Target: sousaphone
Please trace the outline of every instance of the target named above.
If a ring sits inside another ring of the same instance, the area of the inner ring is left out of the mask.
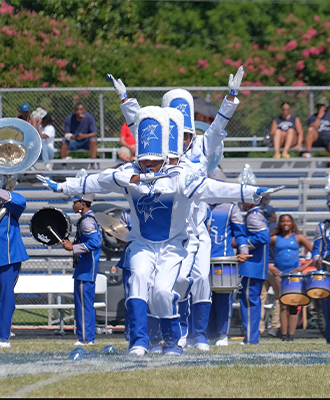
[[[16,184],[17,175],[31,167],[38,159],[41,152],[41,148],[42,144],[40,136],[37,130],[30,123],[18,118],[0,118],[0,188],[12,191]],[[0,219],[2,218],[6,210],[2,208],[0,203]]]

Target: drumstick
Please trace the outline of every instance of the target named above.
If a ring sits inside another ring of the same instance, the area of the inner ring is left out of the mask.
[[[242,255],[248,258],[253,257],[253,255],[239,254]],[[238,255],[233,256],[236,257],[238,257]]]
[[[62,243],[63,241],[59,236],[52,228],[51,226],[47,226],[47,230],[48,228],[52,233],[59,241],[60,242]]]
[[[325,265],[330,265],[330,262],[323,260],[322,259],[322,263],[327,264]]]

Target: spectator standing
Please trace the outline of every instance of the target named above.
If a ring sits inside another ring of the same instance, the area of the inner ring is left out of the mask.
[[[19,118],[25,120],[26,122],[30,122],[30,107],[28,103],[22,103],[20,106],[19,112],[20,112],[17,118]]]
[[[273,157],[277,159],[281,157],[280,147],[284,146],[282,156],[282,158],[289,158],[290,156],[288,153],[289,149],[295,145],[295,150],[300,151],[303,140],[303,131],[301,122],[299,118],[290,114],[290,104],[287,102],[283,102],[281,106],[281,115],[277,117],[273,120],[271,128],[270,135],[273,139],[275,153]]]
[[[53,125],[53,120],[51,114],[47,113],[41,118],[31,118],[31,122],[32,124],[38,132],[41,138],[42,143],[42,147],[40,157],[44,163],[47,170],[51,171],[52,169],[50,162],[54,157],[54,150],[55,128]]]
[[[312,158],[312,147],[325,147],[327,152],[330,154],[330,113],[328,109],[329,104],[327,99],[323,97],[317,102],[316,106],[318,111],[313,115],[309,117],[307,122],[308,126],[308,129],[305,141],[306,143],[306,152],[302,154],[304,158]]]
[[[261,298],[261,317],[259,327],[259,331],[261,335],[267,328],[265,325],[264,316],[265,318],[265,311],[264,306],[266,302],[269,288],[272,287],[274,288],[274,275],[270,270],[274,265],[274,254],[275,252],[273,247],[270,247],[269,252],[268,278],[264,281],[262,289]],[[268,331],[268,335],[275,337],[279,334],[280,330],[280,303],[278,298],[276,298],[274,310],[271,322],[271,327]],[[262,210],[266,218],[270,234],[275,229],[277,225],[276,220],[276,209],[268,204],[267,206],[263,207]]]
[[[86,112],[84,105],[81,103],[76,103],[74,111],[76,111],[65,118],[65,129],[64,127],[65,137],[63,139],[60,151],[60,157],[63,159],[69,155],[69,151],[72,151],[80,149],[84,149],[89,150],[90,158],[94,160],[97,156],[97,141],[96,137],[97,133],[97,129],[95,119],[92,114]],[[94,169],[94,163],[91,163],[91,169]]]
[[[66,251],[73,251],[74,283],[75,318],[77,326],[77,333],[79,341],[74,344],[77,345],[94,344],[96,319],[94,306],[95,294],[95,284],[102,244],[102,232],[95,219],[94,213],[90,208],[94,195],[90,194],[85,194],[81,196],[74,196],[73,201],[73,211],[82,215],[77,224],[76,236],[73,243],[68,240],[63,240],[62,245]]]
[[[242,263],[239,270],[239,274],[242,278],[241,282],[242,286],[239,295],[242,322],[245,336],[242,344],[259,344],[259,327],[261,311],[261,301],[260,297],[262,289],[263,283],[268,277],[268,267],[269,253],[270,235],[268,225],[262,210],[260,206],[255,205],[243,202],[242,205],[243,210],[247,212],[245,219],[246,234],[249,245],[249,252],[253,257]]]
[[[130,130],[126,122],[122,125],[122,126],[120,134],[120,142],[121,146],[118,151],[118,157],[125,162],[127,162],[132,161],[135,157],[135,139]]]
[[[313,247],[310,242],[298,229],[291,215],[287,214],[282,214],[276,227],[271,236],[271,246],[275,248],[274,261],[274,266],[270,267],[270,270],[274,276],[273,286],[276,298],[279,298],[280,284],[280,277],[281,273],[297,272],[301,272],[306,268],[311,265],[313,261],[312,259],[308,262],[306,264],[300,265],[299,251],[300,246],[304,246],[308,251],[312,251]],[[282,341],[293,341],[298,319],[297,306],[288,306],[280,303],[280,317],[281,325]]]

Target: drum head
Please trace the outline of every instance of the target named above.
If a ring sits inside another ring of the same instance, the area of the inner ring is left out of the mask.
[[[290,306],[301,306],[308,305],[310,302],[310,298],[307,296],[303,294],[296,293],[293,293],[289,294],[285,294],[280,297],[280,302],[281,300],[282,304]]]
[[[45,245],[49,246],[53,246],[59,244],[60,242],[52,233],[48,228],[49,225],[57,234],[61,239],[67,239],[70,233],[71,228],[71,224],[68,217],[60,210],[55,208],[43,208],[35,213],[31,219],[30,224],[30,230],[33,237],[39,242]]]
[[[313,299],[322,299],[328,297],[330,293],[329,292],[328,290],[321,288],[314,288],[309,290],[308,289],[307,294],[308,296]]]

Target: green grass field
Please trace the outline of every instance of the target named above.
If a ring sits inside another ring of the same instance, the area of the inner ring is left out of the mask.
[[[221,348],[212,346],[209,354],[202,353],[190,348],[181,357],[156,355],[149,355],[141,359],[133,358],[127,355],[127,342],[123,339],[110,338],[97,339],[95,346],[89,346],[86,350],[100,355],[95,358],[74,361],[67,358],[74,347],[73,342],[67,340],[53,339],[12,340],[12,348],[0,350],[0,377],[1,397],[106,397],[111,398],[128,397],[132,398],[147,397],[180,397],[197,398],[207,397],[224,398],[243,397],[266,398],[291,397],[312,398],[328,398],[330,391],[330,349],[323,339],[297,339],[293,342],[282,343],[279,339],[264,339],[256,346],[240,346],[240,340],[230,340],[229,346]],[[101,353],[103,347],[110,344],[118,350],[117,354],[105,355]]]

